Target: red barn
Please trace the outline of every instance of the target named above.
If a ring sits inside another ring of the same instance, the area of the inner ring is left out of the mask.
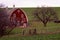
[[[28,19],[26,14],[22,9],[18,8],[15,9],[15,10],[11,12],[10,19],[13,23],[13,24],[21,26],[26,27],[27,23],[28,23]]]

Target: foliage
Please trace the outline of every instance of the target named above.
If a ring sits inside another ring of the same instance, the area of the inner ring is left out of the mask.
[[[6,30],[13,27],[10,25],[12,25],[9,19],[9,17],[7,13],[6,8],[0,8],[0,36],[2,36],[6,34],[11,30],[13,29],[11,29],[8,31]]]

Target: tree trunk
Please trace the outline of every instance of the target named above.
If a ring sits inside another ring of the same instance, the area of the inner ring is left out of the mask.
[[[43,23],[44,25],[45,28],[47,25],[47,23]]]

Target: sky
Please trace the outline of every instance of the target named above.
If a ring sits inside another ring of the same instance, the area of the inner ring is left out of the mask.
[[[41,6],[48,7],[60,7],[60,0],[0,0],[0,4],[4,4],[4,5],[9,7],[13,7],[14,4],[15,6],[16,7],[43,7]]]

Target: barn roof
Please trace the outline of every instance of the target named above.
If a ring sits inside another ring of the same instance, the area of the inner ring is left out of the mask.
[[[9,18],[10,16],[15,10],[19,9],[23,11],[27,19],[28,22],[28,19],[26,13],[20,8],[7,8],[7,13],[9,14]]]

